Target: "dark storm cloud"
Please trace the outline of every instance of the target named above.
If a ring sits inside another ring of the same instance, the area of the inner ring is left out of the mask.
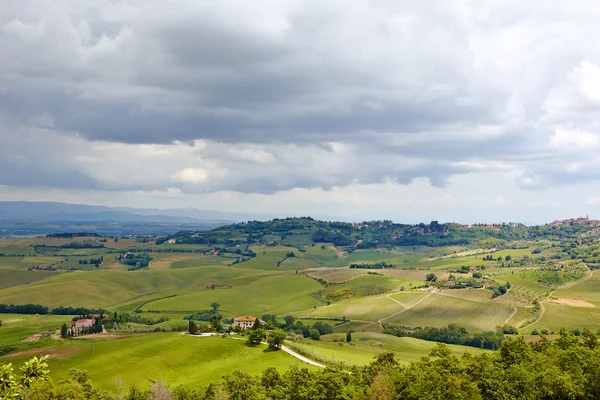
[[[574,180],[598,179],[573,163],[589,145],[589,137],[600,129],[596,116],[600,102],[600,59],[588,40],[598,30],[590,15],[598,15],[598,7],[591,7],[584,13],[565,5],[565,10],[550,10],[539,0],[524,6],[497,1],[463,4],[432,0],[414,3],[378,0],[368,1],[179,1],[169,3],[152,0],[70,2],[58,3],[48,0],[7,0],[8,7],[0,11],[0,113],[7,126],[1,133],[0,166],[11,172],[0,175],[0,185],[98,188],[116,190],[159,190],[174,186],[191,193],[224,190],[265,193],[296,188],[331,187],[382,182],[406,184],[421,176],[441,188],[453,174],[486,171],[510,171],[527,188]],[[575,125],[584,132],[582,142],[553,145],[552,139],[559,127]],[[584,152],[589,166],[596,164],[593,153]],[[103,163],[110,163],[110,174],[98,170]],[[557,25],[565,29],[565,35],[555,36]],[[561,174],[556,163],[571,171]],[[40,118],[47,120],[43,130],[39,129]]]

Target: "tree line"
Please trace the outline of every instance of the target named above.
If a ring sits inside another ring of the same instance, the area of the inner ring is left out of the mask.
[[[382,269],[395,268],[395,266],[391,264],[388,264],[384,262],[379,262],[375,263],[352,263],[349,268],[354,269]]]
[[[25,304],[21,305],[7,304],[0,304],[0,313],[23,314],[39,314],[44,315],[48,314],[61,315],[82,315],[101,314],[106,311],[102,309],[92,309],[81,307],[63,307],[63,306],[51,309],[49,307],[37,304]]]
[[[467,346],[492,350],[497,350],[505,339],[503,327],[495,331],[491,331],[479,333],[469,333],[466,329],[455,324],[451,324],[446,327],[437,328],[433,327],[428,327],[412,329],[388,324],[383,324],[383,333],[400,337],[411,337],[419,339],[449,344],[463,345]]]

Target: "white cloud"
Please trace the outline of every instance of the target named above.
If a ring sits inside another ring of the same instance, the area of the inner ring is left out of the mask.
[[[579,150],[592,151],[600,147],[600,136],[596,134],[583,131],[578,129],[556,128],[554,133],[549,140],[549,147],[553,149],[564,150]]]

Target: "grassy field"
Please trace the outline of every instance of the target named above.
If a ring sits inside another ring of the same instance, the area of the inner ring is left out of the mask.
[[[432,349],[436,347],[438,343],[411,338],[400,338],[389,335],[367,332],[352,333],[352,345],[345,342],[345,334],[324,335],[320,341],[313,341],[307,340],[301,343],[292,344],[301,348],[309,354],[313,354],[316,358],[336,362],[343,362],[350,365],[365,365],[371,362],[376,355],[385,352],[391,352],[395,353],[397,360],[403,364],[418,360],[422,357],[430,353]],[[478,354],[484,351],[464,346],[447,345],[451,352],[458,356],[468,352]]]
[[[527,327],[527,330],[534,329],[541,329],[546,328],[557,333],[561,327],[579,328],[580,329],[588,328],[595,332],[600,329],[600,308],[577,307],[548,303],[543,304],[545,310],[542,318]]]
[[[203,289],[207,281],[213,282],[217,284],[227,284],[232,286],[245,285],[270,273],[222,266],[210,267],[193,268],[156,271],[150,270],[128,271],[117,271],[103,270],[84,272],[73,272],[58,274],[44,280],[26,285],[0,290],[0,303],[15,304],[37,303],[53,307],[64,305],[90,307],[115,307],[122,303],[134,300],[142,296],[161,293],[169,293]]]
[[[2,326],[0,326],[0,347],[17,344],[23,340],[41,331],[60,328],[62,324],[71,320],[71,316],[28,315],[14,314],[0,314],[0,319],[2,322]]]
[[[382,294],[396,290],[400,290],[403,285],[407,289],[414,286],[418,286],[423,284],[423,282],[413,279],[395,276],[379,275],[365,274],[357,277],[344,284],[332,285],[322,290],[322,295],[326,297],[342,290],[347,289],[351,290],[353,295],[357,297],[372,296]]]
[[[257,254],[257,257],[251,259],[238,265],[240,268],[274,270],[290,270],[295,268],[281,266],[277,268],[277,263],[283,260],[288,252],[293,252],[300,257],[300,252],[295,247],[277,246],[254,246],[250,249]]]
[[[150,264],[149,269],[163,270],[173,268],[189,268],[212,265],[221,265],[232,262],[231,259],[215,256],[193,253],[152,253],[153,259]]]
[[[2,289],[9,288],[15,286],[24,285],[45,279],[60,273],[61,272],[41,271],[35,271],[19,270],[15,271],[7,270],[0,269],[0,290]]]
[[[250,285],[241,285],[233,286],[229,289],[203,289],[179,296],[147,303],[142,309],[149,310],[171,311],[175,310],[194,311],[208,308],[213,301],[221,305],[220,311],[228,316],[248,314],[252,315],[273,314],[281,314],[301,309],[310,308],[324,304],[310,295],[319,290],[322,286],[315,281],[302,275],[289,274],[280,276],[267,277],[256,280]]]
[[[503,325],[506,319],[510,317],[513,312],[513,308],[502,304],[492,303],[484,303],[477,301],[462,299],[433,293],[428,297],[411,308],[387,320],[385,322],[401,325],[414,327],[419,326],[426,326],[441,327],[454,323],[464,327],[471,332],[495,330],[496,326]]]
[[[403,309],[401,305],[385,296],[370,297],[347,300],[305,311],[295,314],[299,317],[306,318],[341,318],[345,317],[348,319],[372,321],[375,322],[382,318],[390,315]]]
[[[600,306],[600,271],[594,271],[590,278],[565,289],[559,289],[554,292],[554,296],[564,298],[588,301]]]
[[[486,302],[491,300],[493,292],[491,290],[481,289],[458,289],[454,290],[446,290],[439,292],[439,294],[463,299],[477,301],[482,302]]]
[[[115,340],[71,340],[68,346],[35,350],[35,354],[48,354],[52,357],[49,362],[52,377],[59,381],[67,377],[70,368],[87,369],[95,386],[116,393],[131,383],[135,383],[141,387],[148,387],[149,379],[162,380],[173,386],[180,385],[198,386],[220,380],[223,375],[237,369],[256,375],[268,367],[275,367],[283,371],[291,365],[308,366],[296,359],[280,351],[275,352],[265,351],[267,346],[247,347],[244,341],[217,337],[191,337],[177,333],[162,333],[137,336]],[[22,356],[5,357],[0,360],[12,362],[17,365],[28,359],[33,353]]]
[[[64,257],[50,256],[36,256],[14,257],[0,257],[0,269],[25,269],[37,266],[41,264],[58,264],[65,259]]]

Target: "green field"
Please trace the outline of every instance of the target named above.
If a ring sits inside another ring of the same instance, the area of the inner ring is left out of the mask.
[[[371,362],[376,355],[385,352],[393,352],[400,363],[405,364],[415,361],[428,354],[436,347],[437,343],[407,337],[401,338],[377,333],[365,332],[352,333],[352,344],[346,343],[344,334],[335,334],[323,336],[321,341],[306,340],[302,342],[291,344],[305,350],[307,354],[312,354],[314,358],[335,362],[343,362],[349,365],[365,365]],[[474,354],[478,354],[486,351],[465,346],[447,345],[451,352],[458,356],[468,352]]]
[[[544,313],[541,319],[532,324],[527,326],[527,330],[534,329],[541,329],[546,328],[557,333],[562,327],[566,327],[583,329],[587,328],[595,332],[600,329],[600,308],[596,308],[578,307],[547,303],[544,303]]]
[[[0,240],[0,289],[0,303],[11,304],[39,303],[51,308],[61,306],[104,308],[110,311],[124,312],[155,320],[164,316],[170,320],[156,325],[129,324],[108,330],[114,334],[123,334],[133,328],[137,332],[150,332],[156,328],[185,330],[184,316],[208,309],[216,302],[224,319],[244,315],[293,315],[308,325],[320,321],[333,326],[336,334],[323,336],[320,342],[304,341],[298,345],[318,359],[364,365],[380,352],[393,351],[402,363],[413,361],[429,353],[436,344],[411,338],[399,338],[379,333],[385,323],[414,327],[441,327],[456,323],[471,332],[489,331],[506,323],[525,327],[522,332],[545,328],[555,331],[562,327],[599,329],[600,314],[600,272],[594,272],[590,279],[571,284],[554,291],[538,284],[535,271],[543,256],[555,263],[557,253],[563,261],[563,247],[574,248],[567,243],[552,247],[547,242],[542,253],[532,255],[531,250],[540,246],[534,242],[517,243],[522,249],[506,249],[483,254],[486,250],[479,247],[443,246],[439,247],[409,246],[389,248],[354,249],[326,243],[311,244],[311,235],[284,237],[272,233],[259,243],[285,243],[290,245],[250,245],[257,257],[231,265],[245,245],[236,246],[236,237],[218,243],[228,243],[223,256],[202,254],[217,245],[139,243],[133,239],[106,240],[106,248],[85,249],[49,247],[36,249],[36,245],[60,246],[69,240],[37,238]],[[72,317],[3,315],[4,326],[0,327],[0,346],[11,346],[13,352],[28,350],[28,354],[18,354],[10,360],[19,363],[31,355],[50,353],[52,374],[60,381],[72,367],[87,369],[98,386],[116,392],[131,381],[147,387],[149,379],[164,379],[170,384],[197,385],[217,380],[225,373],[237,368],[255,374],[270,366],[283,368],[300,362],[281,352],[265,352],[263,347],[251,348],[234,339],[188,337],[177,333],[157,333],[128,337],[110,336],[95,339],[62,341],[45,339],[38,343],[21,342],[37,333],[57,328]],[[427,274],[434,272],[442,284],[452,273],[464,283],[472,274],[451,272],[461,266],[482,266],[485,279],[471,282],[495,285],[510,282],[512,286],[506,294],[492,299],[493,290],[464,289],[432,291],[422,289]],[[153,261],[147,269],[127,272],[127,267],[114,259],[127,251],[138,252],[143,248],[150,252]],[[391,263],[396,267],[384,270],[349,269],[350,263]],[[54,264],[63,269],[77,268],[74,272],[26,271],[40,264]],[[101,256],[105,260],[99,268],[78,261]],[[479,350],[459,346],[449,346],[456,355]],[[535,300],[542,302],[544,313],[536,323]],[[354,332],[352,345],[338,342],[349,331]],[[513,257],[504,266],[496,258]],[[490,253],[495,261],[481,260]],[[207,288],[206,283],[214,283],[218,288]]]
[[[386,320],[389,323],[413,327],[422,326],[442,327],[453,323],[465,327],[468,331],[473,332],[494,330],[498,326],[504,324],[506,319],[510,317],[514,310],[510,307],[502,304],[492,303],[485,303],[432,293],[431,295],[419,303],[404,312]]]
[[[322,285],[302,275],[287,275],[261,278],[249,284],[233,286],[229,289],[202,289],[174,297],[147,303],[142,309],[147,310],[174,311],[191,311],[207,309],[212,302],[218,302],[221,306],[220,311],[228,315],[244,315],[281,314],[322,305],[322,302],[310,295],[319,290]]]
[[[266,368],[273,367],[283,370],[293,365],[311,367],[280,351],[265,351],[267,346],[247,347],[244,341],[230,338],[225,339],[218,337],[192,337],[175,333],[160,333],[143,335],[114,340],[72,340],[65,346],[37,350],[36,354],[50,354],[49,363],[51,375],[57,380],[66,379],[70,368],[86,369],[95,386],[116,393],[131,383],[135,383],[142,387],[148,387],[149,379],[162,380],[173,386],[182,385],[199,386],[220,380],[223,375],[236,369],[257,375]],[[32,355],[0,358],[0,361],[10,361],[17,365],[28,359]]]
[[[345,318],[353,320],[363,320],[375,322],[382,318],[404,309],[401,305],[384,296],[376,296],[342,301],[329,305],[322,306],[315,309],[294,314],[299,317],[306,318]]]
[[[61,272],[43,271],[35,271],[19,270],[15,271],[7,270],[0,269],[0,290],[3,289],[15,286],[24,285],[34,282],[42,280],[53,276]]]
[[[481,289],[458,289],[454,290],[446,290],[439,292],[439,294],[458,298],[476,301],[482,302],[486,302],[491,300],[493,292],[491,290]]]
[[[71,320],[71,316],[28,315],[14,314],[0,314],[0,319],[2,322],[2,326],[0,326],[0,347],[18,344],[23,340],[41,331],[53,330],[60,328],[62,324]]]
[[[563,289],[559,289],[554,292],[554,296],[587,301],[594,303],[600,307],[600,271],[594,271],[592,275],[589,279],[580,282],[568,288]]]
[[[270,273],[222,266],[168,270],[111,271],[107,270],[62,273],[39,282],[35,282],[28,285],[9,288],[0,291],[0,303],[13,304],[37,303],[53,307],[70,305],[76,307],[115,307],[122,303],[134,300],[142,296],[178,291],[203,290],[207,281],[213,282],[217,284],[227,284],[232,286],[243,285]],[[202,304],[195,307],[204,307]]]

